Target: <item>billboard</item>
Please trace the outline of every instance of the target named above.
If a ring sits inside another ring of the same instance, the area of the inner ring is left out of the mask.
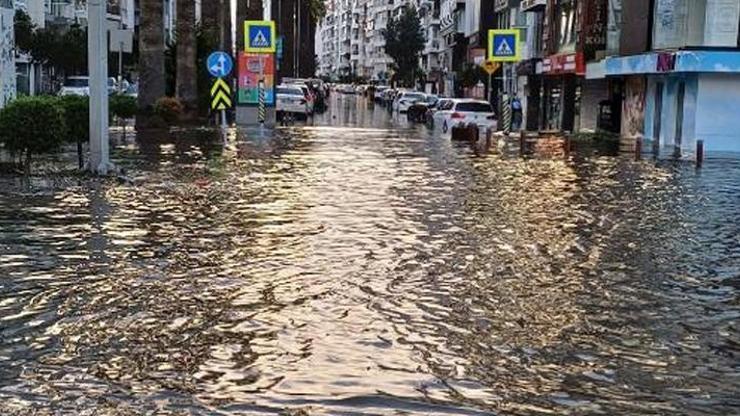
[[[259,81],[264,80],[265,96],[265,105],[272,108],[275,104],[275,55],[272,53],[252,53],[240,52],[238,59],[238,80],[237,103],[240,105],[258,105],[259,101]]]

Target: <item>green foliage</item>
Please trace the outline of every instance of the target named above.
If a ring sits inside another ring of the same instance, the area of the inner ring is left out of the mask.
[[[64,96],[58,98],[58,104],[63,112],[65,120],[66,126],[64,133],[64,141],[73,143],[89,141],[89,98],[80,96]]]
[[[34,32],[36,29],[29,15],[20,9],[16,11],[14,18],[14,34],[16,47],[22,52],[29,52],[31,49],[32,40]]]
[[[177,98],[169,97],[162,97],[154,104],[154,113],[168,124],[173,124],[179,121],[184,112],[184,105]]]
[[[469,88],[473,87],[483,80],[487,75],[482,68],[478,65],[467,63],[463,69],[457,73],[457,78],[459,85],[465,88]]]
[[[309,0],[309,11],[311,18],[314,22],[319,22],[326,14],[326,6],[324,0]]]
[[[393,59],[397,72],[396,79],[406,86],[413,86],[420,53],[423,50],[425,41],[422,31],[420,18],[415,8],[410,6],[406,5],[401,15],[398,19],[392,17],[389,21],[386,28],[382,31],[386,44],[386,53]]]
[[[138,107],[136,98],[130,96],[117,94],[110,97],[110,113],[114,116],[125,119],[133,118],[137,113]]]
[[[66,128],[64,113],[56,98],[37,96],[35,97],[23,97],[11,102],[0,113],[0,140],[4,145],[6,150],[15,155],[26,156],[26,171],[30,172],[31,155],[51,152],[59,148],[64,139]]]
[[[34,30],[28,43],[28,51],[35,62],[51,65],[63,71],[68,75],[81,74],[87,73],[87,32],[78,25],[72,25],[67,31],[61,32],[53,28],[39,28]]]

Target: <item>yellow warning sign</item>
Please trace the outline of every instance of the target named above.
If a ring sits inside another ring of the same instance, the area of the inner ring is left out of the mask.
[[[211,89],[211,98],[212,96],[211,106],[212,110],[225,110],[232,107],[232,94],[230,86],[221,78],[217,78],[214,83]]]
[[[485,71],[490,75],[492,75],[499,69],[500,65],[498,62],[495,62],[491,60],[487,60],[483,62],[482,66]]]

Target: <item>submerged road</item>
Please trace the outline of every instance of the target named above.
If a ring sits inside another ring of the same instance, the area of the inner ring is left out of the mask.
[[[465,146],[393,118],[359,98],[339,95],[328,112],[309,125],[285,128],[270,136],[235,140],[230,150],[195,133],[145,138],[116,150],[114,161],[130,171],[134,184],[68,180],[65,185],[30,193],[0,187],[0,415],[596,415],[726,415],[740,412],[740,302],[740,162],[714,161],[698,174],[692,166],[577,154],[572,160],[482,156]]]

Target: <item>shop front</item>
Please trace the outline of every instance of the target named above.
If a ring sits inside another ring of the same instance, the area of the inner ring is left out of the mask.
[[[704,140],[706,151],[740,153],[740,53],[736,51],[679,51],[675,52],[656,52],[633,56],[607,58],[607,77],[622,77],[625,81],[625,100],[622,118],[622,135],[629,134],[643,138],[645,149],[653,148],[662,153],[681,155],[694,152],[697,140]]]
[[[541,121],[540,126],[541,130],[576,132],[580,123],[580,111],[581,89],[585,73],[585,67],[584,58],[582,53],[554,55],[542,60],[541,72],[543,85],[541,99]]]

